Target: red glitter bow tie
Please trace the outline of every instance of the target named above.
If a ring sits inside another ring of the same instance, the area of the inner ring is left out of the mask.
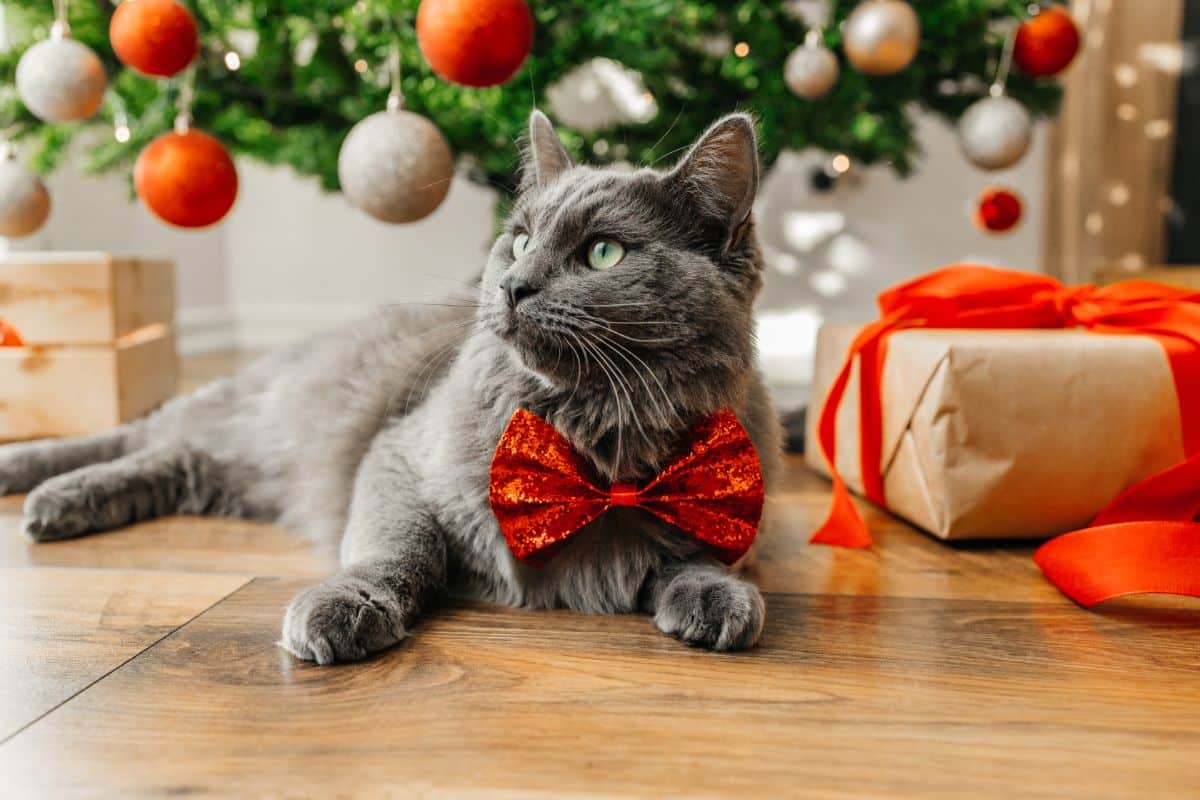
[[[511,551],[522,563],[543,564],[560,544],[612,507],[630,506],[644,509],[703,542],[718,559],[730,565],[747,552],[756,534],[765,499],[759,458],[745,430],[732,412],[724,408],[701,421],[689,431],[687,448],[644,486],[620,482],[605,490],[586,478],[582,462],[565,437],[545,421],[523,409],[516,411],[497,445],[490,476],[490,503]]]

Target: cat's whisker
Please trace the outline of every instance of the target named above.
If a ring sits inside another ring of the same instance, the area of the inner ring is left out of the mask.
[[[613,335],[619,337],[624,340],[640,344],[663,344],[677,342],[678,337],[662,338],[645,338],[633,337],[615,330],[605,324],[604,326],[597,326],[597,328],[605,329]]]
[[[655,142],[648,150],[652,151],[667,138],[674,129],[680,120],[687,106],[685,102],[680,108],[671,124],[667,129]],[[661,157],[650,164],[645,166],[651,166],[663,157]]]
[[[658,427],[666,427],[668,420],[668,415],[664,409],[640,370],[628,357],[619,351],[612,349],[612,353],[622,359],[631,369],[646,391],[648,401],[652,404]],[[600,339],[598,343],[602,347],[612,348],[613,342]]]
[[[421,302],[417,301],[390,303],[379,306],[384,309],[398,308],[408,308],[416,306],[421,307],[446,308],[472,309],[477,310],[487,307],[483,304],[464,300],[460,303],[438,302]]]
[[[619,393],[610,373],[599,360],[595,359],[595,364],[599,366],[609,385],[612,392],[612,396],[615,403],[618,420],[616,431],[616,442],[613,463],[617,465],[621,464],[622,448],[622,435],[625,424],[624,415]],[[586,359],[589,354],[595,357],[595,348],[588,347],[587,343],[574,331],[564,331],[578,343]]]
[[[471,292],[471,297],[457,298],[451,296],[450,300],[457,300],[461,299],[465,302],[475,302],[480,289],[480,276],[476,276],[473,282],[447,275],[441,275],[423,270],[418,270],[417,273],[423,277],[439,281],[451,283],[459,287],[464,288]]]
[[[645,344],[671,343],[679,340],[676,337],[666,338],[657,338],[653,339],[633,337],[616,330],[612,328],[608,320],[585,313],[583,315],[584,319],[592,323],[594,327],[606,329],[610,333],[628,341]]]
[[[606,341],[601,336],[601,341],[619,353],[624,352],[623,358],[635,369],[635,373],[641,380],[651,398],[659,410],[659,414],[664,425],[669,422],[658,403],[641,372],[648,373],[655,382],[670,413],[676,424],[682,424],[682,420],[665,387],[657,375],[644,360],[631,350],[616,342]],[[630,359],[635,360],[640,367],[635,366]]]
[[[623,434],[628,424],[623,399],[621,381],[597,349],[590,341],[580,338],[580,343],[592,357],[595,364],[604,375],[610,387],[618,420],[616,431],[616,445],[613,462],[614,469],[618,469],[622,462],[623,444]]]
[[[597,359],[608,366],[624,392],[633,421],[642,437],[643,441],[650,441],[634,405],[632,388],[613,359],[597,347],[594,351]],[[588,331],[580,331],[587,337],[589,341],[596,342],[597,340],[588,335]]]
[[[562,349],[561,343],[558,339],[554,339],[553,342],[555,350],[555,359],[554,364],[550,371],[551,374],[557,374],[558,368],[560,366],[563,347]]]
[[[583,371],[583,365],[579,355],[573,345],[569,341],[565,341],[575,359],[576,367],[575,379],[571,391],[562,407],[570,408],[571,401],[574,399],[578,390]]]
[[[669,325],[679,327],[685,327],[681,322],[673,320],[612,320],[589,312],[581,308],[567,306],[568,311],[570,316],[580,316],[584,318],[607,326],[612,325],[634,326],[649,325]]]
[[[691,144],[678,147],[663,154],[650,163],[648,166],[653,167],[665,159],[675,154],[683,151],[689,148]]]
[[[408,416],[414,392],[428,369],[433,368],[424,384],[428,386],[428,382],[437,371],[437,363],[448,355],[452,356],[457,354],[457,349],[460,343],[455,340],[440,347],[432,354],[423,360],[423,365],[412,383],[406,396],[404,409],[402,416]]]
[[[430,337],[455,335],[461,330],[474,324],[474,317],[455,320],[438,325],[410,337],[414,341],[421,341]],[[414,369],[421,366],[421,371],[417,376],[418,380],[424,371],[425,365],[432,355],[427,354],[424,358],[408,367],[401,381],[402,386]],[[393,395],[388,401],[383,411],[383,419],[387,418],[392,412],[398,397]],[[435,356],[447,347],[458,344],[456,339],[445,345],[440,346],[431,354]],[[413,386],[410,386],[406,401],[406,410],[412,394]]]
[[[663,325],[668,325],[683,328],[687,326],[677,321],[665,320],[638,320],[634,321],[626,320],[603,320],[610,325],[630,326]]]

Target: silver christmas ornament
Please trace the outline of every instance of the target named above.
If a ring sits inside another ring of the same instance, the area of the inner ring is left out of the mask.
[[[40,178],[21,164],[12,150],[6,145],[0,148],[0,236],[13,237],[28,236],[41,228],[48,218],[51,205],[49,192]]]
[[[911,6],[902,0],[866,0],[854,8],[843,27],[844,48],[848,59],[856,69],[869,75],[881,76],[896,73],[907,67],[916,56],[921,38],[919,18]]]
[[[838,79],[840,71],[838,61],[834,53],[822,44],[820,34],[811,30],[803,45],[794,49],[787,58],[784,67],[785,83],[794,94],[803,99],[814,100],[824,96],[833,88]]]
[[[31,113],[47,122],[66,122],[87,119],[96,113],[102,104],[107,84],[105,70],[99,57],[87,46],[70,38],[66,24],[55,23],[50,38],[32,46],[22,55],[16,70],[16,83],[19,96]]]
[[[998,170],[1011,166],[1020,160],[1028,150],[1032,140],[1032,122],[1030,114],[1020,102],[1000,93],[982,99],[969,106],[958,122],[959,142],[965,157],[975,165],[985,170]]]
[[[421,115],[397,109],[378,112],[358,122],[346,137],[339,152],[338,173],[342,191],[354,205],[379,220],[392,223],[412,222],[430,214],[439,206],[448,191],[453,173],[453,158],[447,141],[434,123]]]

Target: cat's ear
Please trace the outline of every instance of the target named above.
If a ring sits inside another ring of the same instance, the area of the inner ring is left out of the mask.
[[[671,186],[691,199],[703,213],[723,222],[732,238],[749,216],[759,186],[759,166],[756,135],[753,120],[749,115],[737,113],[726,116],[714,124],[700,137],[681,161],[664,179]]]
[[[560,174],[573,166],[571,160],[547,116],[538,109],[533,109],[529,119],[528,138],[524,148],[522,173],[524,185],[545,186],[554,180]]]

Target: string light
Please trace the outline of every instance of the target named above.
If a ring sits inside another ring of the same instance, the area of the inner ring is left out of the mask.
[[[739,42],[732,48],[735,55],[740,58],[745,58],[750,52],[750,47],[748,43],[744,42]]]
[[[1147,122],[1145,126],[1145,133],[1148,138],[1155,139],[1159,139],[1166,138],[1171,132],[1172,127],[1170,121],[1165,119],[1156,119]]]
[[[1115,80],[1118,85],[1124,88],[1129,88],[1135,85],[1138,79],[1138,72],[1136,68],[1128,64],[1123,63],[1115,66],[1113,71]]]
[[[843,174],[849,171],[851,164],[849,157],[844,154],[836,154],[831,161],[831,167],[833,171],[839,174]]]
[[[128,124],[128,119],[126,113],[122,111],[115,114],[114,125],[114,139],[120,143],[127,143],[131,138],[131,130]]]
[[[354,66],[355,71],[360,74],[365,73],[368,67],[366,60],[360,58],[355,61]]]
[[[224,55],[224,63],[227,69],[231,71],[235,71],[239,69],[241,65],[241,60],[239,54],[235,51],[230,50]]]
[[[1145,265],[1145,258],[1139,253],[1131,252],[1125,254],[1119,259],[1118,264],[1122,269],[1133,272],[1140,271]]]

